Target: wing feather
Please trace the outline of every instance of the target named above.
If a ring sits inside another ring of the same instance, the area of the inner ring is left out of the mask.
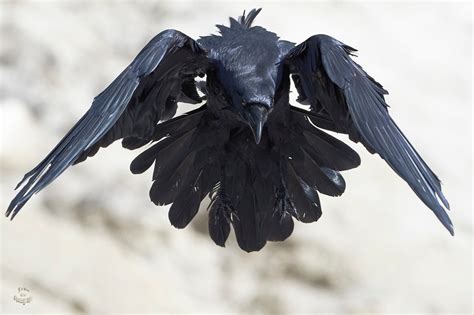
[[[378,153],[400,177],[404,179],[416,194],[434,213],[451,234],[454,233],[452,223],[444,208],[449,209],[449,204],[442,191],[440,180],[428,166],[414,148],[390,116],[384,96],[388,92],[349,57],[354,49],[326,35],[316,35],[294,48],[287,56],[287,63],[292,71],[299,77],[299,83],[313,108],[320,103],[328,113],[332,113],[333,124],[325,122],[321,127],[329,126],[333,129],[340,131],[347,130],[349,134],[355,128],[357,135],[350,135],[352,139],[359,140],[371,151]],[[337,90],[335,95],[341,95],[341,99],[333,97],[328,99],[329,95],[322,86]],[[334,116],[341,113],[340,109],[347,111],[347,118]],[[314,121],[318,126],[318,120]]]
[[[187,36],[175,30],[168,30],[162,32],[153,38],[142,50],[127,68],[102,92],[94,98],[91,107],[58,144],[34,169],[27,173],[17,187],[24,185],[9,205],[6,214],[13,219],[20,209],[32,196],[49,184],[70,166],[96,153],[101,146],[106,146],[118,139],[130,137],[140,138],[152,137],[155,126],[160,120],[172,87],[170,82],[181,85],[180,81],[187,80],[197,70],[205,67],[206,61],[204,52],[197,43]],[[159,94],[150,102],[140,102],[140,97],[144,93],[145,86],[150,86],[149,94],[154,92]],[[152,119],[142,119],[149,115]]]

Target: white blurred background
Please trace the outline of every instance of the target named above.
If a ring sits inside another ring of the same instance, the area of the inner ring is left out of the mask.
[[[472,3],[460,3],[286,2],[249,2],[53,1],[4,1],[0,1],[1,210],[5,210],[14,195],[13,188],[23,175],[40,161],[89,107],[92,99],[120,72],[152,37],[163,29],[175,28],[194,38],[216,32],[214,24],[228,24],[228,16],[239,16],[245,8],[264,7],[254,23],[276,32],[284,39],[299,43],[314,34],[323,33],[333,36],[359,50],[358,62],[391,92],[388,99],[393,117],[427,162],[443,181],[443,188],[451,204],[456,236],[452,238],[432,213],[378,156],[369,155],[361,145],[350,143],[362,156],[362,166],[344,173],[348,188],[342,197],[336,198],[322,196],[323,217],[312,224],[297,223],[293,235],[284,243],[270,243],[260,252],[248,254],[240,250],[232,236],[225,248],[216,247],[207,234],[207,215],[204,207],[189,228],[177,231],[168,222],[167,209],[154,206],[148,197],[152,174],[136,176],[129,173],[129,163],[139,153],[121,149],[119,142],[101,151],[94,158],[70,169],[51,185],[31,200],[13,222],[1,218],[1,313],[201,313],[264,313],[281,314],[304,313],[403,313],[470,314],[472,310],[472,88]],[[29,288],[33,300],[24,306],[12,300],[19,286]]]

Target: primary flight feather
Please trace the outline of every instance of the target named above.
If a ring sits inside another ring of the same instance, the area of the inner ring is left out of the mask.
[[[315,35],[298,45],[281,39],[276,34],[251,24],[260,11],[255,9],[237,19],[230,18],[230,27],[218,25],[220,34],[202,37],[196,41],[176,30],[166,30],[154,37],[123,72],[101,93],[95,98],[89,110],[50,153],[34,169],[27,173],[17,187],[21,189],[9,205],[6,215],[13,219],[30,198],[49,184],[69,167],[97,153],[98,149],[122,138],[123,148],[136,149],[150,143],[154,144],[133,160],[130,168],[133,173],[142,173],[154,164],[153,181],[149,196],[156,205],[172,204],[168,214],[171,224],[178,228],[186,227],[196,214],[203,199],[210,195],[209,216],[209,234],[216,244],[224,246],[232,226],[240,247],[247,251],[258,251],[269,241],[283,241],[292,234],[294,219],[307,223],[317,221],[322,214],[319,193],[337,197],[344,192],[346,184],[340,172],[360,165],[359,155],[346,145],[318,128],[348,134],[351,140],[362,143],[371,153],[378,153],[434,213],[452,235],[453,226],[445,210],[449,205],[441,190],[440,181],[409,142],[390,116],[384,97],[386,90],[350,58],[355,49],[327,35]],[[289,104],[290,80],[294,82],[300,103],[310,105],[309,112]],[[175,117],[178,102],[201,104],[205,99],[205,104],[183,115]],[[196,81],[197,76],[206,78],[205,85]]]

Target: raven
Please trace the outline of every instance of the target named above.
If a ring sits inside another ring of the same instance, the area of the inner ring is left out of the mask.
[[[143,173],[154,164],[153,181],[149,194],[151,201],[158,205],[170,205],[169,220],[176,228],[185,228],[197,213],[202,200],[209,195],[212,200],[208,208],[208,225],[210,237],[218,246],[224,246],[232,225],[239,247],[246,251],[258,251],[269,241],[283,241],[291,235],[295,220],[307,223],[317,221],[322,214],[319,193],[337,197],[344,192],[346,184],[340,172],[360,166],[360,156],[348,146],[320,129],[347,134],[352,141],[362,143],[369,152],[379,154],[433,212],[450,233],[454,234],[452,223],[445,210],[449,205],[441,190],[440,180],[423,160],[389,115],[384,96],[388,92],[353,60],[355,49],[327,35],[314,35],[299,45],[281,39],[274,33],[252,24],[261,9],[254,9],[236,19],[230,17],[230,26],[217,25],[220,35],[203,36],[196,41],[176,30],[165,30],[154,37],[108,87],[93,100],[91,107],[58,144],[34,169],[27,173],[17,187],[24,185],[9,205],[6,215],[12,219],[32,196],[48,185],[68,168],[96,154],[100,148],[122,138],[122,147],[136,149],[151,143],[149,147],[132,161],[130,168],[133,174]],[[310,106],[308,111],[289,104],[290,80],[294,82],[298,95],[297,102]],[[175,118],[178,102],[204,105]],[[205,81],[196,78],[205,77]]]

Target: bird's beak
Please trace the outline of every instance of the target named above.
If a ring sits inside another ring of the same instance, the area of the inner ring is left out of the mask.
[[[261,140],[262,132],[263,127],[267,119],[268,112],[267,108],[262,105],[251,105],[248,110],[247,120],[250,127],[253,133],[256,144],[259,144],[260,140]]]

